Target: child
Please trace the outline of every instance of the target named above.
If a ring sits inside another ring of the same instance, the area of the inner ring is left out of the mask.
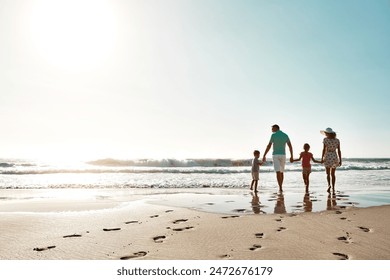
[[[305,143],[303,147],[304,151],[300,153],[300,155],[299,159],[292,160],[295,162],[296,161],[300,161],[302,158],[302,172],[304,183],[306,188],[306,192],[308,192],[309,186],[309,176],[311,172],[311,166],[310,161],[313,160],[313,162],[317,163],[321,163],[321,161],[318,161],[313,158],[313,154],[309,152],[310,148],[310,145],[306,143]]]
[[[252,180],[250,190],[253,190],[254,188],[254,192],[257,192],[257,189],[259,177],[259,166],[262,165],[263,162],[259,161],[260,153],[258,150],[256,150],[252,153],[254,154],[254,158],[252,161],[252,167],[251,171],[252,175]]]

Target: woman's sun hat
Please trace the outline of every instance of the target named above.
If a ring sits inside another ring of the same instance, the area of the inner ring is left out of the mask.
[[[330,127],[326,128],[325,130],[321,130],[320,133],[324,135],[327,134],[336,134],[336,132],[331,129],[333,128],[328,128]]]

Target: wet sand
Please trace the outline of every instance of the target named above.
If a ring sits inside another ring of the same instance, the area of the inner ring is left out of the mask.
[[[246,205],[236,198],[240,192],[222,189],[176,190],[90,190],[0,190],[0,222],[2,226],[2,233],[0,237],[0,260],[127,260],[134,259],[167,260],[177,259],[188,260],[222,260],[226,259],[241,260],[269,259],[282,260],[339,260],[343,259],[378,260],[390,260],[389,218],[390,206],[382,206],[359,208],[349,204],[343,205],[336,197],[333,203],[325,193],[322,202],[330,205],[329,210],[313,212],[303,210],[308,207],[302,197],[302,207],[291,208],[286,194],[283,202],[276,193],[273,200],[262,204],[262,194],[257,198],[249,192],[245,192]]]

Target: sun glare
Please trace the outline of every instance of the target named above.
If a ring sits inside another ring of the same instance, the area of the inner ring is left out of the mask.
[[[88,67],[93,67],[102,62],[112,53],[115,45],[116,35],[116,26],[114,12],[112,5],[108,1],[98,0],[67,0],[61,1],[41,0],[33,7],[31,21],[32,40],[38,52],[47,62],[59,67],[69,68]]]

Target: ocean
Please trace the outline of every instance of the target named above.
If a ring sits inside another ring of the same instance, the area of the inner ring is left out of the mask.
[[[251,159],[234,160],[230,159],[147,159],[127,160],[113,159],[109,158],[83,162],[54,162],[34,160],[12,159],[0,159],[0,190],[11,189],[107,189],[137,190],[138,194],[152,189],[166,192],[170,189],[175,189],[175,195],[161,203],[172,204],[179,206],[196,208],[200,210],[224,213],[228,212],[265,213],[275,212],[278,207],[276,202],[283,200],[282,211],[292,212],[329,210],[329,205],[336,205],[341,208],[350,206],[363,207],[376,206],[390,204],[390,159],[384,158],[351,158],[343,159],[343,165],[337,169],[336,193],[334,197],[328,196],[325,169],[321,164],[313,164],[310,179],[310,193],[306,194],[302,179],[300,163],[287,163],[282,194],[278,193],[276,179],[271,162],[267,162],[260,167],[260,174],[259,193],[254,196],[248,189],[251,181]],[[196,192],[196,202],[189,205],[187,197],[190,189],[203,190]],[[223,191],[224,195],[218,195],[210,196],[214,188]],[[2,194],[1,199],[6,200],[7,196]]]

